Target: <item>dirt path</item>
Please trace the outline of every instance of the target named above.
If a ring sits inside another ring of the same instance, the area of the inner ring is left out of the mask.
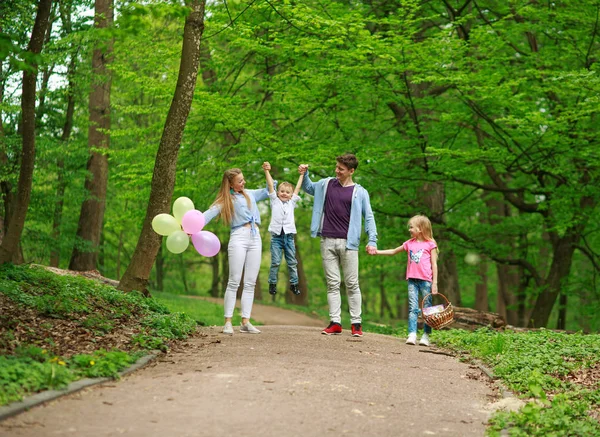
[[[260,335],[240,334],[236,327],[234,336],[224,336],[218,327],[202,328],[202,336],[190,340],[178,350],[173,350],[145,368],[118,381],[93,387],[57,400],[0,423],[0,436],[59,436],[69,435],[118,436],[230,436],[234,435],[270,437],[293,436],[371,436],[384,437],[437,435],[444,436],[483,436],[494,390],[481,378],[481,372],[431,348],[405,345],[401,339],[368,333],[361,339],[352,338],[347,331],[338,336],[322,336],[319,327],[266,325]],[[267,307],[272,312],[278,308]]]
[[[274,306],[260,304],[255,302],[252,308],[252,318],[264,325],[291,325],[300,326],[319,327],[323,328],[327,325],[327,321],[320,320],[316,317],[312,317],[303,313],[289,310],[285,310]],[[223,299],[219,298],[192,296],[186,296],[190,298],[204,300],[223,305]],[[240,314],[240,302],[238,298],[236,302],[236,308]]]

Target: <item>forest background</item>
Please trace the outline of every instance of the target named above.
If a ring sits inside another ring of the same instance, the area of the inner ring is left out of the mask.
[[[598,73],[600,3],[596,1],[415,1],[407,0],[329,1],[308,0],[156,1],[7,0],[0,5],[0,182],[3,211],[0,262],[30,262],[77,270],[99,270],[103,276],[121,279],[121,289],[221,296],[226,284],[228,227],[213,222],[206,228],[218,234],[223,248],[216,257],[204,258],[190,248],[181,255],[170,254],[148,224],[157,213],[168,212],[176,197],[188,196],[202,212],[212,203],[225,168],[241,167],[250,189],[265,186],[261,162],[270,160],[276,180],[297,181],[297,164],[308,162],[313,180],[332,175],[337,154],[354,152],[361,162],[353,180],[369,190],[378,228],[380,249],[396,247],[408,238],[406,220],[419,212],[431,217],[440,250],[440,289],[455,305],[498,312],[512,325],[598,331],[600,248],[598,213],[600,79]],[[370,257],[361,249],[360,270],[365,317],[372,321],[406,317],[405,258]],[[327,306],[318,239],[310,238],[311,197],[305,194],[296,215],[301,296],[279,293],[275,300],[317,307]],[[264,258],[256,298],[264,300],[269,261],[268,204],[262,203]],[[280,291],[288,280],[282,265]]]

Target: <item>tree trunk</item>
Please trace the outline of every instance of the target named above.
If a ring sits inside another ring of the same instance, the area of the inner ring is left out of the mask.
[[[572,257],[575,249],[575,244],[579,239],[579,233],[572,231],[563,237],[559,238],[553,246],[553,258],[548,277],[544,284],[545,288],[538,297],[529,319],[528,327],[534,328],[539,327],[546,327],[551,313],[564,281],[567,279],[572,261]]]
[[[121,230],[118,235],[118,242],[116,260],[116,278],[120,277],[121,269],[121,262],[124,245],[124,232],[125,231]]]
[[[138,290],[148,294],[147,285],[151,270],[161,243],[161,237],[152,230],[151,221],[157,214],[169,212],[175,183],[177,158],[185,125],[191,108],[198,72],[200,49],[200,43],[204,28],[204,16],[205,0],[195,0],[190,2],[191,12],[186,18],[184,30],[182,53],[177,85],[165,125],[156,158],[151,187],[151,191],[146,214],[141,233],[131,261],[120,283],[119,288],[125,291]]]
[[[177,257],[179,258],[178,262],[181,278],[182,281],[184,294],[189,294],[189,287],[187,281],[187,274],[185,262],[182,254],[178,254]]]
[[[461,298],[456,261],[456,257],[452,249],[450,244],[443,244],[449,240],[445,234],[443,227],[436,229],[434,237],[438,243],[439,250],[438,265],[438,286],[440,291],[455,305],[461,305]],[[428,210],[431,221],[437,223],[444,225],[446,221],[444,214],[445,208],[445,189],[443,184],[439,183],[425,183],[422,188],[424,196],[423,201]]]
[[[165,275],[164,270],[164,263],[165,259],[163,253],[163,247],[161,244],[157,252],[156,263],[156,288],[160,291],[164,291],[164,279]]]
[[[479,279],[475,285],[475,309],[481,311],[489,311],[488,288],[488,276],[487,274],[488,264],[486,260],[482,259],[478,266],[478,279]]]
[[[380,299],[380,316],[383,317],[385,316],[385,310],[387,309],[390,318],[393,318],[394,316],[392,309],[389,303],[386,295],[384,283],[385,283],[385,274],[383,270],[380,275],[379,281]]]
[[[212,269],[212,280],[210,292],[210,295],[215,298],[219,296],[219,275],[220,267],[219,269],[220,259],[221,255],[219,253],[218,255],[210,258],[210,261]]]
[[[494,329],[503,328],[506,324],[505,320],[500,315],[496,313],[480,311],[470,308],[454,307],[454,323],[448,326],[451,328],[460,329],[475,330],[484,327],[489,327]]]
[[[566,294],[561,292],[559,299],[559,307],[557,323],[556,329],[561,330],[566,330],[566,325],[567,309],[568,299]]]
[[[221,258],[222,274],[220,279],[221,283],[222,296],[224,296],[225,291],[227,287],[229,272],[228,246],[229,242],[229,236],[227,236],[225,241],[222,246],[220,254]],[[216,296],[219,297],[219,295]]]
[[[398,319],[408,319],[408,307],[407,288],[407,284],[404,275],[398,272],[397,283],[402,284],[404,288],[403,292],[398,291],[396,294],[396,314]]]
[[[80,213],[74,248],[70,262],[69,269],[79,271],[95,270],[97,268],[99,247],[106,202],[106,194],[108,179],[108,151],[110,143],[110,107],[111,75],[107,67],[111,60],[113,48],[113,38],[98,42],[92,57],[92,82],[89,103],[89,117],[88,140],[90,155],[87,165],[88,175],[85,181],[85,190],[88,196],[83,202]],[[95,0],[95,29],[106,29],[113,26],[113,0]]]
[[[518,267],[499,264],[496,265],[497,279],[497,299],[496,310],[499,315],[511,325],[516,326],[521,326],[517,308],[517,292],[519,288],[520,280],[519,271]],[[489,197],[485,199],[488,211],[488,221],[492,226],[502,221],[497,217],[506,217],[510,216],[509,206],[501,200]],[[512,242],[506,242],[506,244],[510,244],[514,251],[515,250]],[[505,237],[498,235],[499,239]]]
[[[37,63],[32,64],[23,73],[23,78],[21,104],[22,116],[22,134],[23,140],[20,169],[17,190],[16,203],[5,235],[0,246],[0,264],[13,261],[19,255],[19,245],[30,201],[35,161],[35,132],[36,122],[35,118]],[[32,55],[32,59],[36,59],[36,55],[41,52],[49,21],[52,0],[39,0],[36,17],[27,51]]]
[[[53,216],[52,233],[52,245],[50,255],[50,266],[55,267],[59,267],[60,261],[60,228],[62,221],[62,216],[64,205],[64,197],[66,186],[64,175],[65,160],[61,157],[57,159],[57,185]],[[74,98],[75,88],[74,77],[77,64],[77,56],[78,50],[73,50],[67,70],[67,78],[68,82],[67,93],[67,103],[65,121],[61,136],[61,142],[64,148],[68,149],[74,122],[75,96]],[[72,30],[71,21],[72,5],[67,2],[61,2],[59,5],[59,11],[64,30],[66,34],[71,34]]]

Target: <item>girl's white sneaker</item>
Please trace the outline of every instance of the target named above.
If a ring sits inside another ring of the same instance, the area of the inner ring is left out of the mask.
[[[426,334],[423,334],[419,342],[419,345],[425,346],[429,346],[430,344],[429,335],[425,333]]]
[[[416,333],[410,333],[408,336],[407,341],[406,339],[406,344],[415,345],[416,343],[417,337]]]

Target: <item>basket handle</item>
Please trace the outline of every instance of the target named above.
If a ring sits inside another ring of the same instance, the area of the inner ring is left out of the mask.
[[[421,313],[423,312],[423,306],[425,301],[428,296],[433,295],[433,293],[428,293],[430,294],[425,295],[422,300],[420,305]],[[447,298],[443,294],[438,292],[437,295],[442,297],[446,302],[446,305],[450,304],[450,303]]]

